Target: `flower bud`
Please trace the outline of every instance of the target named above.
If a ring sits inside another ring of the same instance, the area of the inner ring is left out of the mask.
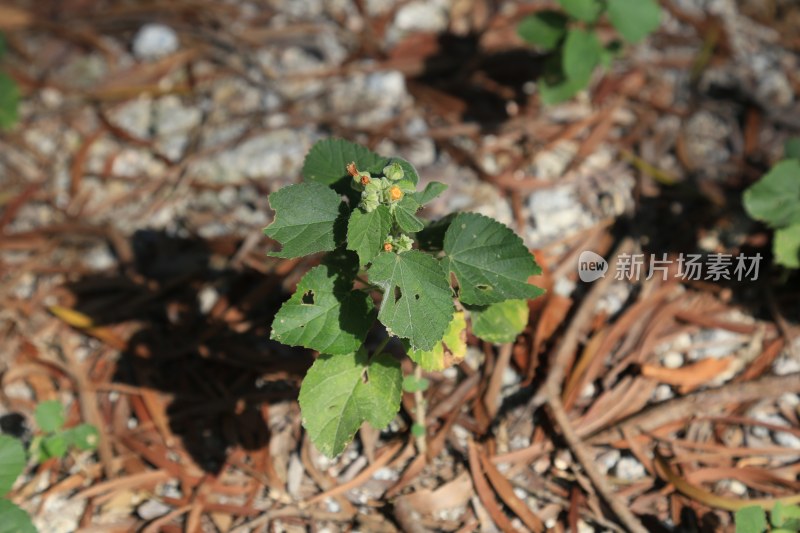
[[[398,181],[404,177],[404,172],[402,166],[398,162],[394,162],[384,167],[383,172],[385,177],[392,181]]]

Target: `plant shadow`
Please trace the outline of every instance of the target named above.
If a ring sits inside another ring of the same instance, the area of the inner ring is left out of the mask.
[[[313,360],[307,351],[289,348],[269,339],[270,326],[277,310],[289,295],[283,287],[285,278],[278,273],[266,274],[247,267],[233,265],[232,259],[242,242],[234,237],[212,240],[172,237],[161,231],[139,230],[129,241],[134,259],[113,274],[88,276],[67,286],[76,298],[75,309],[87,315],[98,325],[136,322],[142,324],[114,363],[112,382],[161,392],[171,399],[165,410],[170,433],[178,438],[195,463],[206,472],[218,473],[225,463],[228,450],[237,447],[248,450],[262,449],[270,441],[265,408],[271,402],[296,400],[300,380]],[[141,411],[133,409],[133,415],[142,424]]]

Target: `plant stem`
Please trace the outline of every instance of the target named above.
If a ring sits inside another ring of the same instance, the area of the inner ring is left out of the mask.
[[[387,337],[382,341],[381,342],[373,353],[372,357],[376,357],[376,356],[380,355],[391,339],[391,336],[387,335]]]
[[[416,408],[416,422],[424,431],[422,434],[416,437],[416,442],[418,453],[424,456],[427,454],[427,437],[426,414],[426,408],[424,396],[424,392],[421,390],[416,390],[414,393],[415,404]],[[421,365],[415,365],[414,371],[414,375],[418,383],[423,379]]]

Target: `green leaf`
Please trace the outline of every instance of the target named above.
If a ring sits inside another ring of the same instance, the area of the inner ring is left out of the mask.
[[[632,43],[638,42],[659,27],[661,19],[661,10],[656,0],[608,0],[608,16],[610,21],[624,39]]]
[[[441,341],[437,342],[431,350],[407,350],[408,356],[424,370],[429,371],[441,371],[461,361],[465,357],[467,348],[466,341],[466,325],[465,314],[458,310],[454,315]]]
[[[0,58],[1,58],[5,55],[6,51],[6,42],[4,37],[2,33],[0,33]]]
[[[476,213],[461,213],[455,217],[446,233],[444,241],[444,268],[455,275],[459,284],[459,298],[462,303],[470,305],[486,305],[510,299],[535,298],[545,291],[527,283],[528,277],[541,272],[532,255],[520,238],[511,229],[492,219]]]
[[[19,89],[14,80],[4,73],[0,71],[0,128],[6,129],[10,129],[14,127],[18,120],[18,108],[20,97]]]
[[[333,457],[341,453],[365,420],[377,429],[384,429],[396,415],[400,407],[402,376],[399,362],[388,354],[381,354],[369,360],[365,351],[362,349],[355,353],[334,356],[326,354],[317,359],[308,372],[302,384],[299,397],[303,424],[317,448],[326,456]]]
[[[765,511],[760,506],[749,506],[738,510],[735,514],[736,533],[761,533],[766,530],[767,526]]]
[[[776,262],[788,268],[800,268],[800,224],[796,224],[776,230],[773,243],[773,252]]]
[[[371,298],[364,292],[352,290],[353,276],[339,270],[332,265],[324,264],[310,270],[300,281],[295,292],[289,300],[284,303],[276,315],[272,325],[271,338],[285,344],[292,346],[301,346],[321,352],[335,355],[352,353],[362,345],[375,318],[375,314]]]
[[[784,146],[784,157],[788,159],[800,159],[800,137],[791,137],[785,141]]]
[[[35,413],[35,419],[38,426],[43,432],[54,432],[61,428],[65,424],[64,410],[62,405],[59,401],[53,400],[38,403]]]
[[[11,501],[4,499],[0,499],[0,533],[37,533],[36,529],[27,513]]]
[[[524,329],[528,323],[529,311],[527,300],[508,300],[483,307],[473,307],[469,309],[472,321],[472,331],[474,335],[488,342],[495,343],[506,343],[515,341],[517,337]]]
[[[586,88],[588,84],[588,80],[581,80],[561,79],[556,81],[541,81],[538,85],[541,101],[546,105],[554,105],[568,100],[572,98],[582,90]]]
[[[420,391],[424,391],[428,389],[430,383],[428,379],[422,378],[417,378],[413,375],[409,375],[404,377],[402,385],[403,390],[407,392],[412,393]]]
[[[317,142],[312,147],[305,159],[302,171],[305,180],[316,182],[326,185],[333,185],[344,179],[352,179],[346,168],[349,163],[355,162],[359,171],[365,171],[375,174],[380,174],[387,163],[387,159],[358,144],[337,138],[328,138]]]
[[[776,528],[782,528],[788,531],[796,532],[800,530],[800,506],[794,505],[784,505],[779,499],[771,511],[771,523]],[[773,529],[773,532],[780,531],[777,529]]]
[[[16,479],[24,470],[26,463],[25,452],[21,442],[17,439],[7,435],[0,435],[0,496],[4,495],[10,491]]]
[[[412,196],[417,202],[421,206],[433,200],[445,191],[449,187],[445,184],[437,181],[432,181],[426,185],[424,190],[413,193]]]
[[[408,233],[415,233],[423,229],[426,225],[414,214],[419,210],[420,206],[418,202],[410,195],[406,195],[395,205],[394,216],[397,225],[404,231]]]
[[[752,218],[765,222],[773,227],[778,228],[800,223],[800,160],[791,159],[779,162],[765,175],[761,179],[746,190],[743,197],[745,209]]]
[[[586,85],[589,81],[594,70],[601,62],[603,47],[594,31],[589,31],[579,28],[569,30],[564,45],[562,63],[563,71],[567,79]]]
[[[96,449],[99,443],[99,433],[96,427],[90,424],[81,424],[69,429],[64,432],[69,444],[81,450],[87,451]]]
[[[349,219],[347,235],[347,249],[354,251],[358,254],[360,265],[367,265],[382,249],[382,245],[386,240],[392,227],[392,216],[387,206],[381,205],[374,210],[368,213],[359,208],[354,209]]]
[[[276,240],[283,245],[282,251],[270,252],[271,256],[285,258],[299,257],[323,251],[332,251],[343,238],[345,207],[339,194],[324,185],[308,182],[285,187],[269,195],[270,206],[275,212],[275,219],[264,231],[265,235]]]
[[[517,32],[519,36],[527,42],[546,50],[555,49],[566,33],[568,19],[563,13],[549,10],[544,10],[523,19],[517,27]]]
[[[602,4],[597,0],[558,0],[565,11],[571,16],[579,20],[586,22],[594,22],[599,16],[602,9]]]
[[[454,312],[452,292],[445,274],[438,261],[429,255],[416,250],[412,250],[399,254],[383,252],[374,260],[368,272],[370,281],[383,288],[384,293],[378,317],[392,334],[409,340],[413,349],[429,350],[442,338]]]
[[[68,440],[64,433],[57,433],[55,434],[44,437],[41,442],[39,462],[52,458],[62,458],[67,453],[68,447]]]

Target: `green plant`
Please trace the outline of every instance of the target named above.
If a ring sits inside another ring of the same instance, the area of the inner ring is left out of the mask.
[[[271,337],[287,345],[300,346],[321,352],[303,381],[299,396],[303,425],[319,450],[330,457],[340,454],[364,421],[381,430],[398,414],[403,387],[417,399],[416,422],[412,430],[424,450],[425,410],[422,394],[427,385],[421,370],[438,371],[459,361],[466,354],[466,313],[472,313],[473,333],[490,341],[511,341],[528,322],[526,300],[544,292],[526,281],[541,270],[517,234],[496,220],[474,213],[459,213],[428,224],[416,216],[419,209],[447,189],[436,181],[417,191],[419,177],[413,166],[400,158],[386,158],[358,145],[337,138],[317,142],[307,155],[303,169],[304,181],[272,193],[268,199],[276,217],[264,233],[279,242],[283,249],[270,255],[289,259],[319,252],[329,252],[320,264],[303,275],[293,296],[283,304],[273,320]],[[383,351],[391,337],[398,337],[416,366],[414,375],[403,379],[399,361]],[[370,356],[364,342],[376,319],[385,327],[387,336]]]
[[[10,129],[15,125],[18,119],[18,104],[20,97],[19,90],[13,79],[0,70],[0,129]],[[1,61],[5,53],[5,41],[2,34],[0,34],[0,59]]]
[[[11,489],[16,479],[24,470],[26,463],[25,452],[21,442],[17,439],[6,435],[0,435],[0,496],[7,494]],[[30,518],[26,512],[8,499],[0,497],[0,533],[36,533],[36,529],[33,525]]]
[[[567,100],[588,86],[592,73],[599,64],[608,67],[621,49],[621,41],[614,40],[604,46],[595,29],[604,14],[623,39],[631,43],[640,41],[659,26],[661,19],[661,10],[656,0],[557,0],[565,12],[550,10],[540,11],[522,20],[517,29],[519,35],[527,42],[543,50],[553,52],[546,60],[544,73],[538,85],[542,101],[546,104],[553,104]]]
[[[37,461],[41,462],[54,457],[59,458],[63,457],[71,447],[83,450],[92,450],[96,448],[99,437],[97,429],[91,424],[81,424],[68,429],[64,429],[65,417],[61,403],[54,400],[38,403],[35,413],[35,419],[41,433],[32,440],[29,452]]]
[[[40,431],[32,440],[28,453],[37,463],[55,457],[63,457],[71,446],[83,450],[91,450],[96,448],[99,436],[96,428],[88,424],[83,424],[64,430],[65,417],[61,403],[55,400],[38,403],[35,413],[35,419]],[[21,441],[10,436],[0,434],[0,496],[8,494],[16,479],[23,471],[27,461],[26,454]],[[26,512],[7,499],[0,498],[0,533],[36,533],[36,530]]]
[[[788,140],[785,146],[785,159],[776,164],[769,172],[744,192],[743,199],[744,207],[749,216],[766,224],[775,230],[773,242],[773,259],[779,264],[789,268],[800,268],[800,137]]]
[[[749,506],[738,510],[735,514],[736,533],[762,533],[768,530],[774,533],[797,533],[800,529],[800,506],[794,505],[785,505],[781,502],[777,501],[771,510],[769,523],[767,522],[766,511],[761,506]]]

